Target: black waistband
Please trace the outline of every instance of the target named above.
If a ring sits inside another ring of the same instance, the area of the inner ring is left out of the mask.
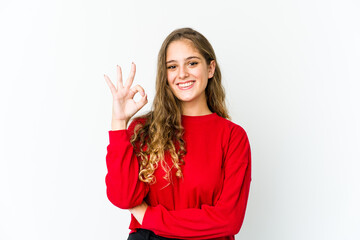
[[[137,228],[137,232],[134,232],[130,234],[127,240],[182,240],[180,239],[172,238],[168,238],[156,235],[155,233],[150,230],[144,229],[139,228],[138,230]]]

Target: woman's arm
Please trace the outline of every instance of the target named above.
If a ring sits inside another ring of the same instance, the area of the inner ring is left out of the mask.
[[[244,218],[248,197],[251,179],[251,155],[249,142],[245,131],[241,128],[237,128],[232,134],[229,144],[225,162],[225,176],[224,183],[221,195],[215,206],[212,206],[203,204],[200,209],[192,208],[170,211],[161,205],[144,207],[141,208],[133,214],[138,220],[142,224],[142,228],[148,229],[161,236],[185,239],[206,239],[234,235],[238,233],[241,227]]]
[[[142,182],[138,179],[139,169],[139,163],[133,147],[130,141],[130,137],[134,128],[138,121],[132,121],[128,129],[125,129],[113,131],[109,131],[109,144],[107,148],[106,162],[108,171],[105,180],[107,188],[107,195],[109,200],[116,206],[123,209],[130,209],[142,203],[149,190],[148,184]]]
[[[126,128],[127,123],[148,101],[144,89],[139,85],[131,87],[133,83],[136,70],[136,66],[133,62],[131,66],[131,71],[129,76],[125,83],[123,83],[121,67],[117,65],[117,75],[116,88],[108,76],[104,74],[104,77],[109,87],[113,97],[112,120],[112,131],[109,131],[109,144],[107,148],[106,162],[108,171],[105,180],[107,188],[107,195],[109,200],[116,206],[120,208],[127,209],[141,204],[148,191],[148,185],[138,180],[139,164],[132,145],[129,140],[136,122],[131,123],[128,130]],[[143,97],[136,103],[133,98],[138,91]]]

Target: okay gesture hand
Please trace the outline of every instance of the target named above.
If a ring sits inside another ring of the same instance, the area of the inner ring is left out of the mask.
[[[130,74],[125,83],[125,85],[123,84],[121,67],[117,65],[117,87],[116,89],[109,77],[104,74],[104,77],[111,91],[113,98],[112,120],[119,121],[123,120],[128,122],[131,117],[137,112],[148,102],[147,97],[144,90],[140,85],[136,85],[132,87],[131,86],[134,80],[136,70],[136,66],[132,62]],[[133,98],[138,91],[142,97],[138,102],[135,102]]]

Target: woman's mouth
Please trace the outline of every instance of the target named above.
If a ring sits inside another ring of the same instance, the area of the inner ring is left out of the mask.
[[[181,90],[186,90],[192,88],[193,84],[194,86],[195,81],[189,81],[185,83],[181,83],[177,84],[178,88]]]

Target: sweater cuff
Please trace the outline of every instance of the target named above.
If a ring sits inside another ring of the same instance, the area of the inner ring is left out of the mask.
[[[124,129],[120,130],[112,130],[108,131],[109,135],[109,143],[112,145],[120,145],[121,143],[125,141],[128,142],[130,141],[130,137],[129,137],[127,129]]]

